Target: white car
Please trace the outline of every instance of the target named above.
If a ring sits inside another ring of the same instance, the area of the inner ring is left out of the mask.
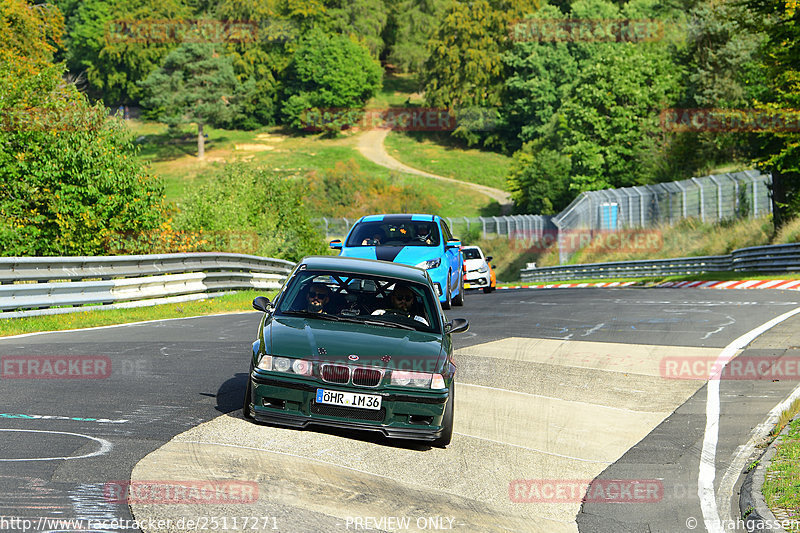
[[[465,270],[464,279],[464,287],[468,289],[473,289],[482,288],[485,293],[492,292],[496,287],[496,277],[493,269],[489,262],[492,260],[492,256],[485,257],[480,247],[476,246],[462,246],[462,254],[464,258],[464,266]]]

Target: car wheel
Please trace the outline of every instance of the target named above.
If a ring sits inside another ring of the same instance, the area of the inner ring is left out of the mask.
[[[446,289],[446,301],[441,304],[442,308],[442,309],[447,310],[451,309],[452,304],[452,300],[451,291],[449,284],[449,274],[448,277],[446,281],[447,288]]]
[[[488,286],[483,288],[483,292],[487,294],[492,292],[492,287],[490,286]]]
[[[463,278],[459,277],[459,291],[457,296],[453,300],[453,304],[457,306],[464,306],[464,295],[465,291],[463,282]]]
[[[243,415],[245,419],[250,420],[255,419],[251,413],[252,391],[252,383],[251,379],[252,367],[251,363],[251,368],[247,376],[247,382],[246,391],[243,400]]]
[[[433,446],[443,448],[450,444],[452,438],[454,413],[454,390],[455,382],[451,381],[450,390],[442,421],[442,434],[433,442]]]

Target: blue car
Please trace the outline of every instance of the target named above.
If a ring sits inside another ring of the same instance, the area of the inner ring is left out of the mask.
[[[365,216],[356,221],[346,237],[344,244],[339,239],[330,242],[331,248],[340,250],[340,256],[374,259],[410,265],[425,269],[432,279],[443,309],[450,309],[451,305],[464,305],[463,270],[463,258],[460,252],[461,242],[453,236],[444,220],[440,216],[425,214],[387,214]]]

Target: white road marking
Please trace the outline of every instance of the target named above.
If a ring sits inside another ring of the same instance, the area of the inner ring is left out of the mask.
[[[0,458],[0,462],[15,462],[38,461],[65,460],[87,458],[107,454],[114,446],[107,440],[82,434],[66,432],[42,430],[12,429],[0,429],[0,432],[14,432],[43,433],[73,436],[84,438],[98,442],[100,445],[100,449],[91,453],[79,456],[52,457],[38,458],[26,458],[12,459]]]
[[[766,419],[752,430],[750,439],[745,445],[740,446],[736,455],[724,474],[719,486],[717,501],[717,506],[728,515],[723,518],[728,520],[737,518],[739,513],[733,513],[726,503],[730,501],[729,495],[733,493],[734,486],[746,463],[758,444],[764,440],[777,422],[782,412],[786,410],[800,395],[800,385],[798,385],[787,398],[774,407],[768,414]],[[768,397],[766,396],[754,396],[758,397]]]
[[[800,307],[777,317],[748,332],[736,339],[723,349],[718,357],[714,367],[719,369],[716,375],[710,376],[707,385],[706,424],[700,461],[698,479],[698,496],[700,500],[705,526],[709,533],[724,533],[717,505],[714,489],[716,450],[718,440],[720,408],[719,390],[722,370],[738,350],[742,349],[761,334],[800,312]]]

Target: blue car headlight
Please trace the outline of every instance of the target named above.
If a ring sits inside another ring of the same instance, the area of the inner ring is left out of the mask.
[[[426,269],[426,270],[431,269],[438,268],[441,263],[441,258],[438,258],[430,260],[424,261],[415,265],[416,267]]]

